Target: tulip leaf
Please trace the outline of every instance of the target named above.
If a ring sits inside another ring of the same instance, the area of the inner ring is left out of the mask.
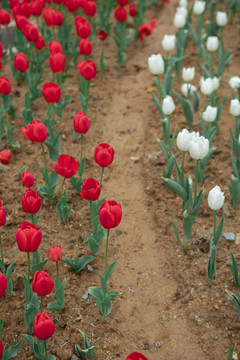
[[[87,336],[83,331],[79,330],[83,338],[84,344],[84,349],[81,349],[79,345],[76,344],[75,347],[75,349],[78,355],[81,356],[87,356],[91,359],[93,359],[95,356],[95,346],[91,346],[87,338]]]
[[[213,241],[215,246],[217,247],[223,231],[224,226],[224,222],[225,216],[223,213],[223,215],[220,222],[218,227],[217,227]]]
[[[59,131],[56,135],[53,130],[54,129],[49,129],[48,131],[50,136],[49,136],[47,141],[45,141],[45,144],[48,148],[50,160],[55,162],[58,160],[59,156],[59,152],[61,144],[61,142],[59,138],[61,131]]]
[[[42,168],[40,169],[43,175],[45,182],[45,186],[42,186],[38,187],[38,192],[47,197],[51,202],[55,201],[55,197],[53,193],[55,188],[60,181],[60,177],[59,176],[55,171],[52,173],[48,175],[46,171]]]
[[[229,184],[230,195],[231,201],[232,206],[236,206],[240,200],[240,179],[232,175],[230,178],[231,183],[231,187]]]
[[[185,238],[185,243],[184,252],[187,253],[189,240],[191,238],[192,232],[192,227],[195,221],[195,216],[188,214],[187,216],[183,215],[183,227]]]
[[[163,113],[162,106],[159,101],[157,97],[152,93],[151,94],[152,96],[156,106],[157,106],[158,109],[161,115],[162,120],[163,119],[165,118],[165,114]]]
[[[110,278],[116,265],[117,259],[115,259],[115,261],[108,267],[105,277],[106,283]]]
[[[2,342],[2,332],[4,323],[3,320],[0,320],[0,338]]]
[[[11,293],[13,289],[13,283],[11,279],[11,273],[12,275],[13,267],[14,267],[16,263],[14,262],[12,262],[8,267],[6,272],[7,284],[7,288],[6,290],[8,294],[12,294]]]
[[[229,266],[230,266],[232,272],[233,278],[235,285],[239,287],[240,285],[240,278],[239,276],[237,263],[234,256],[232,252],[231,253],[231,262],[229,262]]]
[[[81,179],[77,179],[77,178],[73,176],[74,177],[72,177],[69,179],[72,184],[78,193],[82,190],[82,184],[84,180],[85,179],[79,178]]]
[[[27,125],[33,121],[33,111],[29,108],[22,108],[20,112],[20,115],[24,121],[25,125]]]
[[[62,261],[70,265],[74,270],[76,274],[79,274],[83,267],[90,263],[92,261],[96,259],[95,257],[91,256],[82,256],[80,259],[78,254],[75,260],[70,258],[62,257]]]
[[[226,293],[227,292],[229,296],[231,296],[232,299],[237,310],[237,312],[240,318],[240,293],[238,292],[237,291],[237,296],[230,291],[226,289]]]
[[[214,246],[212,239],[210,242],[209,258],[208,263],[208,279],[210,279],[210,280],[215,276],[216,272],[216,261],[217,249],[215,245]]]
[[[174,223],[171,222],[171,223],[173,227],[174,232],[178,242],[182,250],[184,250],[180,237],[176,227]]]
[[[48,306],[46,306],[50,309],[53,309],[58,311],[62,311],[64,307],[64,301],[65,297],[64,290],[66,283],[66,279],[64,279],[64,280],[60,286],[59,285],[56,291],[55,296],[57,300],[57,302],[52,302],[48,303]]]
[[[187,201],[188,197],[188,195],[185,189],[179,184],[175,181],[167,178],[163,178],[164,182],[166,182],[174,191],[178,193],[178,195],[184,200],[182,201]]]
[[[72,206],[68,206],[67,201],[66,192],[65,189],[62,193],[62,195],[61,200],[57,203],[56,207],[56,211],[58,216],[63,223],[66,223],[70,214],[71,210],[72,210]]]
[[[5,351],[3,355],[2,360],[9,360],[17,356],[18,351],[21,345],[24,340],[22,340],[24,339],[20,340],[17,344],[10,347]]]

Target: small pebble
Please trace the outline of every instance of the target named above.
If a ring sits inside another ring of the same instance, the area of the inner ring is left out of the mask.
[[[214,339],[217,340],[219,339],[218,336],[214,336]]]
[[[158,347],[158,349],[162,347],[163,343],[161,342],[156,342],[155,345],[157,349]]]
[[[235,241],[236,235],[234,233],[230,232],[226,233],[224,233],[223,236],[226,240],[231,241]]]
[[[229,306],[229,303],[225,302],[225,305],[228,306]]]
[[[91,300],[89,298],[86,300],[86,304],[89,305],[91,304]]]
[[[76,242],[76,240],[72,239],[74,240],[70,240],[69,243],[71,244],[75,244]]]
[[[168,278],[170,278],[170,275],[168,274],[165,276]]]
[[[93,270],[93,268],[89,265],[87,265],[87,270],[90,272],[94,271]]]
[[[79,360],[80,358],[74,354],[73,354],[70,360]]]
[[[190,284],[190,280],[187,280],[186,283],[188,286]]]
[[[122,233],[122,231],[120,230],[116,230],[116,235],[121,235]]]
[[[88,294],[89,294],[87,290],[82,297],[82,299],[87,300],[88,298]]]

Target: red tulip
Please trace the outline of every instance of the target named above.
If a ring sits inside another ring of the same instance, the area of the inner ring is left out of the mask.
[[[0,42],[0,59],[2,59],[3,55],[3,49],[2,42]]]
[[[76,11],[81,7],[82,7],[82,1],[84,0],[64,0],[65,4],[70,12],[72,12],[72,13]]]
[[[61,90],[60,86],[56,83],[52,82],[48,82],[44,84],[42,89],[42,93],[46,101],[50,104],[58,103],[61,97]]]
[[[128,4],[129,2],[129,0],[117,0],[117,3],[122,7]]]
[[[127,360],[148,360],[145,356],[140,353],[136,352],[133,352],[133,353],[129,355],[126,359]]]
[[[9,81],[6,77],[0,77],[0,94],[4,95],[8,95],[11,91],[11,85]]]
[[[45,49],[46,46],[45,41],[43,37],[43,36],[40,35],[37,41],[35,42],[34,43],[35,48],[39,50],[41,50]]]
[[[62,45],[58,42],[54,40],[52,40],[49,44],[49,50],[51,54],[60,53],[62,53],[63,49],[62,50]]]
[[[64,20],[63,16],[61,12],[57,10],[53,10],[52,8],[45,8],[43,11],[43,16],[44,20],[48,26],[60,26],[63,24]]]
[[[91,60],[87,60],[85,61],[80,61],[78,64],[78,70],[82,77],[89,81],[95,77],[96,75],[96,67],[95,63]]]
[[[34,43],[38,40],[39,36],[39,32],[36,26],[32,25],[34,24],[27,23],[23,29],[23,32],[25,36],[27,41],[29,42],[33,42]]]
[[[44,0],[33,0],[31,4],[30,3],[31,8],[31,12],[33,16],[40,16],[45,5],[45,4]]]
[[[37,142],[41,143],[45,141],[47,137],[47,129],[46,127],[41,121],[37,120],[33,120],[32,122],[28,124],[26,129],[22,127],[21,130],[25,138],[33,142]]]
[[[99,219],[102,225],[105,229],[110,229],[118,226],[121,220],[122,216],[122,211],[120,203],[119,204],[115,201],[114,201],[109,200],[104,202],[101,206],[99,210]]]
[[[33,252],[37,251],[42,239],[42,232],[34,225],[28,222],[23,222],[17,230],[16,233],[16,239],[19,250],[25,252]]]
[[[89,56],[91,54],[93,47],[91,41],[88,39],[83,39],[79,41],[79,50],[81,55],[85,56]]]
[[[136,1],[132,2],[129,6],[129,12],[130,16],[135,17],[137,14]]]
[[[64,18],[61,12],[56,10],[55,12],[56,18],[56,23],[54,25],[58,26],[62,26],[62,25],[64,22]]]
[[[2,359],[3,353],[3,345],[1,339],[0,340],[0,359]]]
[[[124,23],[126,21],[127,17],[127,12],[125,8],[123,7],[119,7],[121,8],[116,9],[114,15],[117,21],[121,23]]]
[[[62,253],[61,246],[56,245],[54,246],[48,250],[48,256],[52,261],[57,262],[61,260],[62,258]]]
[[[103,144],[105,143],[99,145],[95,148],[94,155],[95,162],[103,168],[107,167],[113,162],[114,156],[114,149],[107,144]]]
[[[27,189],[23,197],[22,198],[22,205],[23,211],[27,213],[34,214],[38,212],[41,206],[41,199],[38,195],[38,194],[37,190],[35,190]]]
[[[0,25],[7,25],[9,24],[11,20],[10,15],[6,10],[2,9],[0,9]]]
[[[93,17],[95,14],[97,9],[96,5],[94,1],[87,1],[85,2],[84,11],[86,16]]]
[[[33,292],[37,293],[37,295],[41,296],[45,296],[51,293],[52,290],[54,286],[54,283],[50,276],[47,272],[43,271],[36,271],[33,278],[32,284],[32,288]]]
[[[31,188],[34,184],[34,177],[31,173],[27,171],[23,171],[22,174],[22,183],[24,187]]]
[[[26,17],[22,15],[16,15],[14,18],[18,29],[21,31],[23,31],[23,29],[28,23],[28,21]]]
[[[52,164],[54,168],[55,171],[60,175],[68,179],[72,177],[76,174],[79,167],[79,162],[75,160],[72,156],[66,155],[60,155],[58,159],[58,163],[54,162]]]
[[[83,197],[85,200],[94,201],[98,199],[100,195],[101,189],[99,182],[95,179],[91,177],[84,179],[82,186],[82,191],[79,193],[81,197]]]
[[[73,125],[75,132],[79,133],[80,134],[84,134],[89,130],[90,124],[88,117],[83,112],[79,112],[75,114],[73,120]]]
[[[91,26],[89,22],[83,17],[79,16],[75,19],[76,31],[78,36],[82,38],[88,38],[91,33]]]
[[[62,73],[65,69],[65,55],[61,53],[56,53],[51,55],[50,54],[49,61],[49,65],[53,73]]]
[[[8,164],[11,158],[11,152],[7,149],[5,149],[1,151],[0,154],[0,162],[4,164]]]
[[[156,21],[156,19],[152,19],[150,23],[151,24],[143,24],[139,26],[138,31],[139,31],[138,36],[139,37],[141,41],[143,41],[145,36],[147,36],[151,35],[152,31],[156,26],[157,19]]]
[[[107,34],[104,30],[100,30],[98,34],[98,38],[103,41],[108,37],[108,32]]]
[[[7,279],[5,275],[1,273],[0,274],[0,298],[2,298],[5,294],[7,286]],[[0,347],[1,349],[1,345]],[[0,352],[1,354],[1,350]]]
[[[27,57],[24,53],[20,52],[21,53],[17,53],[14,57],[14,65],[17,70],[23,73],[25,73],[29,68],[29,62]]]
[[[3,226],[6,222],[6,213],[4,208],[1,203],[1,200],[0,202],[0,226]]]
[[[65,1],[63,0],[53,0],[54,3],[59,5],[63,3]]]
[[[19,3],[20,5],[20,10],[21,14],[22,14],[28,18],[31,16],[31,8],[30,4],[26,1],[23,1]]]
[[[42,340],[46,340],[50,338],[54,333],[55,329],[55,325],[54,323],[48,314],[44,312],[37,314],[34,319],[33,326],[34,335],[39,339]]]

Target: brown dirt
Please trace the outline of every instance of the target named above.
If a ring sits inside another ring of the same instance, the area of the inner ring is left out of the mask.
[[[228,264],[231,249],[239,261],[239,245],[227,242],[223,237],[219,245],[217,264],[217,274],[212,287],[208,287],[206,270],[207,266],[209,242],[208,232],[213,226],[213,215],[207,204],[207,193],[214,185],[220,185],[226,196],[225,214],[226,218],[224,231],[239,233],[240,208],[232,210],[227,186],[231,172],[229,127],[234,128],[234,118],[229,115],[229,99],[220,120],[220,131],[214,140],[217,150],[207,169],[208,176],[204,185],[205,197],[195,224],[187,256],[182,255],[170,224],[172,220],[181,230],[181,199],[172,192],[165,189],[161,179],[164,162],[163,154],[157,154],[156,158],[149,156],[160,151],[156,138],[162,138],[160,119],[148,89],[153,86],[152,77],[147,66],[147,58],[153,53],[162,52],[160,42],[164,34],[172,34],[176,32],[172,24],[177,1],[163,7],[159,5],[148,11],[147,18],[157,17],[158,24],[152,35],[142,43],[133,44],[128,50],[128,59],[120,71],[116,65],[116,50],[112,40],[106,50],[107,68],[102,78],[99,73],[90,88],[93,95],[90,106],[89,116],[92,122],[91,129],[84,139],[84,151],[87,167],[85,176],[100,178],[101,169],[94,163],[93,155],[95,146],[102,142],[109,143],[116,151],[113,165],[106,169],[101,196],[107,199],[114,199],[122,204],[123,218],[117,230],[110,231],[109,263],[118,258],[117,265],[110,283],[110,288],[121,292],[120,296],[114,300],[112,314],[108,316],[105,324],[101,324],[101,316],[93,301],[87,306],[82,296],[90,285],[99,285],[98,271],[102,273],[104,266],[104,243],[93,265],[94,271],[90,272],[85,269],[78,276],[65,264],[61,264],[61,278],[67,277],[65,308],[61,314],[47,310],[56,323],[56,331],[49,343],[49,353],[56,355],[57,359],[66,360],[71,358],[76,343],[82,344],[79,328],[86,332],[90,341],[96,346],[96,360],[106,360],[125,359],[132,351],[140,351],[151,360],[206,360],[227,359],[228,348],[232,345],[239,353],[239,319],[234,306],[225,289],[236,291]],[[25,192],[18,178],[18,171],[24,166],[36,176],[36,186],[42,185],[39,163],[43,167],[40,146],[24,139],[20,131],[23,124],[18,112],[24,105],[25,90],[15,84],[13,88],[14,104],[17,110],[14,135],[18,137],[22,148],[15,153],[10,163],[1,174],[0,197],[7,211],[7,226],[2,229],[3,243],[7,261],[17,261],[13,276],[14,284],[13,294],[1,299],[1,317],[4,321],[3,340],[6,348],[20,340],[22,333],[28,333],[23,318],[24,290],[22,276],[27,270],[26,256],[18,250],[15,238],[15,233],[20,223],[28,219],[21,209],[21,198]],[[64,256],[90,255],[87,245],[81,243],[90,230],[88,206],[68,183],[67,188],[68,203],[74,205],[68,224],[62,225],[53,207],[45,200],[42,208],[44,212],[38,224],[43,233],[43,239],[39,249],[42,259],[46,257],[48,248],[57,244],[61,245]],[[73,141],[72,126],[72,114],[80,110],[76,69],[71,68],[65,87],[64,96],[72,95],[73,102],[66,107],[59,127],[62,141],[61,152],[80,158],[80,144]],[[226,44],[233,52],[233,60],[230,70],[233,75],[238,74],[239,40],[235,25],[227,25]],[[179,129],[187,127],[179,103],[172,117],[172,131],[177,125]],[[44,99],[39,99],[33,103],[34,117],[41,120],[47,114]],[[191,42],[188,52],[189,56],[183,64],[197,66],[196,47]],[[17,359],[35,359],[31,350],[24,341]],[[219,90],[221,96],[232,94],[225,74]],[[54,277],[55,273],[54,263],[48,262],[44,268]],[[186,172],[193,175],[193,162],[188,156]],[[4,65],[3,76],[9,76],[13,85],[9,69]],[[156,342],[163,342],[161,348],[156,347]],[[55,191],[60,198],[60,185]],[[218,222],[223,211],[219,211]],[[49,80],[46,70],[45,81]],[[95,50],[97,60],[99,49]],[[53,294],[47,300],[53,301]],[[195,85],[200,74],[199,68]],[[18,98],[16,91],[21,92]],[[195,121],[199,121],[197,113]]]

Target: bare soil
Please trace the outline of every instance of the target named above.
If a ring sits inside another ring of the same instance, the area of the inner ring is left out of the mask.
[[[84,138],[84,154],[86,161],[86,176],[100,178],[101,170],[94,162],[94,149],[100,143],[109,143],[115,150],[114,162],[105,172],[101,196],[122,203],[123,217],[118,229],[110,230],[109,263],[118,258],[117,264],[110,283],[110,289],[120,291],[121,295],[114,300],[112,313],[102,325],[101,316],[93,300],[89,306],[82,297],[90,285],[99,285],[98,272],[104,272],[104,242],[92,266],[95,271],[89,272],[85,267],[78,276],[65,263],[60,265],[60,276],[67,279],[65,290],[65,309],[60,313],[47,310],[56,325],[55,335],[49,340],[49,352],[62,360],[71,359],[75,344],[83,345],[79,330],[86,332],[91,343],[96,345],[96,360],[108,360],[125,359],[132,351],[140,351],[150,360],[214,360],[227,359],[228,346],[233,346],[239,354],[239,319],[234,305],[225,290],[237,292],[228,263],[230,259],[230,249],[240,260],[239,241],[230,242],[221,237],[217,258],[217,275],[209,289],[207,278],[207,267],[209,244],[213,227],[213,213],[207,204],[207,192],[216,185],[220,186],[226,197],[224,211],[226,216],[224,232],[234,232],[240,238],[240,207],[232,209],[228,190],[229,178],[232,173],[230,155],[230,128],[234,128],[234,118],[229,113],[229,99],[225,105],[220,121],[220,131],[213,140],[217,150],[209,163],[204,189],[205,197],[195,224],[187,255],[183,255],[170,225],[173,220],[178,229],[182,229],[181,199],[174,193],[165,189],[161,177],[165,159],[155,138],[162,138],[160,117],[151,97],[151,88],[156,93],[146,60],[152,53],[162,53],[161,42],[164,34],[174,34],[173,19],[177,2],[155,6],[147,12],[147,20],[157,18],[157,28],[143,43],[137,42],[131,45],[127,52],[128,59],[122,68],[118,70],[115,45],[112,40],[106,47],[107,68],[102,78],[99,73],[91,84],[92,97],[89,113],[91,128]],[[9,77],[13,87],[14,105],[17,111],[14,133],[21,145],[20,150],[15,151],[9,165],[0,167],[1,178],[0,198],[7,212],[7,225],[1,229],[6,262],[16,261],[13,277],[14,293],[1,299],[1,317],[4,321],[3,340],[5,348],[16,343],[27,330],[23,319],[25,298],[22,274],[27,272],[27,256],[18,250],[15,233],[20,223],[27,220],[26,214],[22,211],[21,200],[25,190],[18,178],[18,172],[23,166],[33,173],[36,179],[36,188],[44,183],[38,166],[44,167],[40,145],[31,143],[24,138],[20,130],[24,125],[19,113],[24,104],[25,88],[16,84],[12,78],[9,64],[5,64],[1,75]],[[87,245],[82,243],[86,234],[90,233],[89,210],[85,202],[68,182],[66,186],[68,202],[74,206],[66,226],[59,221],[54,207],[45,199],[42,207],[43,213],[38,225],[44,235],[39,249],[42,259],[47,257],[48,248],[54,245],[61,245],[64,256],[91,255]],[[72,96],[72,101],[65,109],[63,117],[58,127],[61,132],[61,153],[80,158],[80,143],[73,140],[72,119],[74,112],[81,111],[78,95],[79,80],[76,68],[70,68],[63,96]],[[239,38],[236,23],[226,26],[225,46],[232,50],[233,60],[229,70],[234,75],[239,75]],[[201,71],[197,64],[196,46],[191,42],[183,65],[198,67],[194,83],[197,87]],[[171,131],[178,125],[178,131],[187,126],[181,107],[178,103],[172,118]],[[46,115],[47,105],[42,97],[33,102],[34,118],[41,120]],[[19,350],[18,359],[35,359],[33,353],[25,341]],[[218,93],[222,97],[232,94],[228,83],[228,74],[224,74]],[[55,278],[55,264],[48,260],[44,270]],[[186,173],[193,176],[194,161],[186,157]],[[99,59],[100,47],[98,43],[95,53],[95,60]],[[49,81],[48,63],[43,80]],[[60,200],[60,184],[56,189],[56,195]],[[180,85],[176,82],[173,89],[180,92]],[[54,294],[50,294],[47,301],[54,301]],[[174,151],[181,160],[181,155],[175,146]],[[222,211],[218,212],[217,223],[221,219]],[[1,149],[5,148],[7,144],[4,138]],[[199,121],[200,114],[196,113],[195,122]],[[52,163],[48,160],[48,169],[52,170]],[[198,124],[194,129],[202,131]]]

